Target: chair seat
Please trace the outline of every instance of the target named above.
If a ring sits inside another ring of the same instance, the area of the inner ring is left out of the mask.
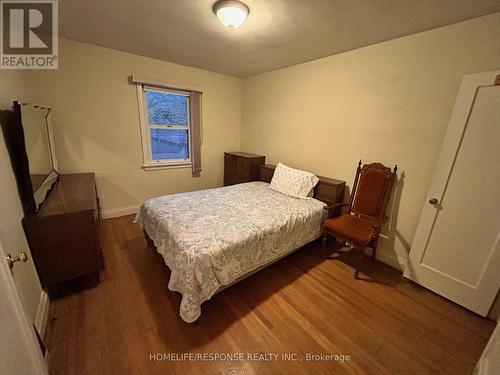
[[[365,246],[369,243],[375,233],[375,228],[367,221],[356,216],[346,214],[336,218],[326,219],[323,224],[325,230],[344,239],[352,241]]]

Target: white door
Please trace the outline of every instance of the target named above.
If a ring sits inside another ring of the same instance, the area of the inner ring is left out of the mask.
[[[0,235],[4,249],[10,252],[14,255],[24,251],[28,256],[28,261],[21,267],[16,267],[13,271],[12,276],[21,299],[27,316],[36,324],[38,329],[42,329],[43,321],[45,312],[43,308],[46,297],[43,293],[30,252],[22,226],[21,222],[24,215],[17,188],[15,177],[11,167],[11,163],[4,139],[0,134]]]
[[[7,375],[32,375],[47,374],[47,370],[33,328],[31,321],[27,318],[23,309],[12,278],[10,270],[6,263],[3,250],[0,243],[0,314],[0,373]],[[22,267],[25,265],[17,263],[14,267]]]
[[[495,79],[499,72],[465,75],[461,85],[438,161],[421,215],[404,274],[408,278],[485,317],[496,295],[500,285],[500,100],[500,86],[494,86]]]

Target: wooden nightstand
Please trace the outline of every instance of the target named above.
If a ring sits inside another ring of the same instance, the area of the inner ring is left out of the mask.
[[[259,172],[260,166],[265,164],[265,156],[257,155],[244,152],[225,152],[224,159],[224,186],[233,185],[235,184],[259,180]]]

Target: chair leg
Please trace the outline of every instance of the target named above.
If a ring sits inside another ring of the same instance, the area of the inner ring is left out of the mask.
[[[377,242],[379,241],[375,240],[373,243],[372,250],[372,258],[371,256],[372,262],[375,261],[377,248]]]
[[[327,246],[328,236],[326,233],[324,233],[322,239],[322,249],[320,253],[320,259],[324,259],[325,257],[326,250]]]
[[[358,257],[357,262],[363,261],[364,253],[365,255],[366,246],[356,249],[360,251]],[[359,278],[359,270],[357,265],[355,269],[354,276],[353,274],[354,279],[358,280]]]

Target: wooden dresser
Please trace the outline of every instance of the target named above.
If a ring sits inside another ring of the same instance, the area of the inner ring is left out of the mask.
[[[260,166],[265,164],[265,156],[257,155],[244,152],[226,152],[224,158],[224,186],[259,180]]]
[[[87,275],[93,275],[95,281],[99,282],[99,272],[104,266],[100,242],[100,227],[101,217],[94,173],[61,175],[36,214],[27,214],[23,220],[23,225],[42,287],[51,296],[60,284]]]

